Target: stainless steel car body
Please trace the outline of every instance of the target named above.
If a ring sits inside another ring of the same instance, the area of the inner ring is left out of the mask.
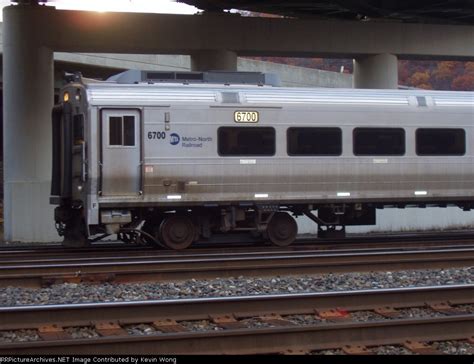
[[[74,194],[85,201],[86,225],[100,224],[100,210],[104,208],[127,208],[137,206],[169,207],[182,206],[206,206],[253,203],[281,205],[299,203],[307,204],[355,202],[408,203],[474,201],[474,161],[473,157],[474,93],[414,90],[301,89],[262,86],[162,84],[128,84],[104,83],[70,84],[61,91],[73,93],[81,87],[87,99],[80,105],[85,116],[88,179],[83,186],[75,185]],[[274,156],[219,156],[217,147],[218,129],[224,126],[273,127],[276,134],[276,150]],[[342,154],[338,156],[289,156],[287,152],[287,128],[296,127],[339,127],[342,131]],[[405,129],[406,151],[403,156],[355,156],[353,152],[353,130],[357,127],[397,127]],[[422,127],[439,128],[464,128],[466,135],[466,154],[461,156],[417,156],[415,149],[415,131]],[[135,143],[133,147],[108,145],[108,125],[110,117],[132,115],[135,121]],[[234,116],[235,111],[255,111],[260,116],[257,123],[236,123]]]

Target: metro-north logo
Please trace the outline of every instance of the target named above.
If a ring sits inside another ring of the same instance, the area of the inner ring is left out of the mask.
[[[171,145],[175,145],[179,144],[180,140],[180,136],[178,134],[174,133],[170,134],[170,143]]]

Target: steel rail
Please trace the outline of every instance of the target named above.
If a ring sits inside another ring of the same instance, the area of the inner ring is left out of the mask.
[[[354,248],[362,246],[397,246],[404,243],[407,248],[412,244],[435,245],[440,243],[451,244],[474,243],[474,231],[472,232],[427,233],[391,234],[372,234],[360,236],[351,236],[341,239],[319,239],[312,237],[301,237],[293,244],[284,250],[315,249],[321,248],[337,249],[341,246],[350,246]],[[0,245],[0,259],[4,260],[9,257],[34,255],[41,254],[52,256],[59,255],[67,255],[96,254],[122,252],[153,252],[158,251],[162,254],[179,254],[183,252],[156,250],[156,247],[144,246],[136,246],[116,241],[95,243],[88,247],[82,248],[63,248],[60,243],[50,244],[24,244]],[[252,249],[261,250],[262,243],[254,240],[245,241],[234,238],[227,242],[200,242],[185,251],[192,253],[214,251],[220,249],[227,252],[234,249],[238,251]],[[283,249],[269,244],[263,248],[267,251],[277,251]]]
[[[315,309],[323,310],[338,307],[343,308],[348,311],[368,310],[389,305],[394,308],[415,307],[423,306],[428,302],[448,301],[452,304],[465,304],[474,303],[474,283],[465,285],[456,285],[341,291],[292,294],[258,295],[231,297],[196,298],[117,302],[26,306],[0,307],[0,330],[25,329],[58,323],[64,326],[83,326],[95,321],[118,321],[123,324],[152,322],[156,320],[170,318],[177,320],[196,320],[209,319],[209,315],[219,315],[232,314],[238,317],[258,316],[276,312],[283,315],[313,313]]]
[[[302,245],[297,247],[293,247],[270,249],[266,247],[255,249],[242,249],[237,251],[224,249],[203,251],[203,250],[192,251],[188,250],[184,251],[166,251],[150,249],[142,250],[110,251],[95,253],[91,256],[91,252],[73,252],[58,254],[53,254],[39,251],[32,254],[10,255],[0,255],[0,260],[1,266],[5,267],[15,265],[36,264],[43,265],[47,264],[88,263],[117,261],[115,262],[129,261],[135,259],[139,259],[143,261],[151,261],[159,259],[186,259],[209,258],[241,258],[255,256],[275,256],[305,254],[346,254],[375,253],[412,251],[435,250],[474,249],[474,243],[459,242],[451,243],[439,242],[434,244],[424,245],[404,245],[386,246],[386,244],[369,248],[367,247],[348,248],[343,246],[336,246],[324,248],[307,245]]]
[[[199,258],[191,256],[187,259],[177,258],[139,260],[100,262],[76,262],[60,264],[37,264],[13,265],[3,264],[0,268],[0,287],[11,286],[22,286],[37,287],[49,283],[61,282],[63,280],[74,279],[79,282],[98,279],[120,282],[130,282],[155,280],[175,280],[197,278],[201,279],[217,277],[246,276],[312,274],[334,272],[417,269],[474,266],[474,249],[458,248],[454,249],[442,249],[380,252],[320,253],[304,253],[273,255],[238,256]]]
[[[127,336],[103,337],[92,339],[47,341],[5,344],[0,346],[0,355],[50,354],[63,355],[108,354],[112,353],[125,355],[148,354],[259,354],[283,352],[289,348],[308,351],[341,347],[341,343],[356,345],[377,345],[400,344],[411,338],[424,341],[453,340],[465,339],[474,334],[474,314],[445,317],[414,319],[399,319],[361,323],[328,323],[308,326],[260,328],[256,329],[235,329],[197,333],[173,333],[142,336]]]

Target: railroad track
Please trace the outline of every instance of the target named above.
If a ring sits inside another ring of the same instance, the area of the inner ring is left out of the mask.
[[[302,236],[289,247],[277,247],[269,243],[265,243],[243,236],[227,236],[206,242],[199,242],[184,252],[196,253],[229,252],[233,253],[246,251],[257,252],[262,250],[269,251],[287,251],[343,249],[356,249],[434,247],[440,245],[452,245],[457,246],[474,243],[474,231],[470,232],[428,233],[419,234],[409,233],[385,234],[353,235],[340,239],[319,239],[312,236]],[[0,243],[0,261],[20,258],[32,258],[70,256],[114,254],[127,254],[131,255],[145,253],[149,254],[174,255],[181,255],[182,251],[162,250],[158,247],[123,243],[119,241],[95,242],[88,247],[80,248],[65,248],[59,243],[38,243],[34,244],[16,243]]]
[[[234,253],[230,253],[224,250],[211,252],[183,252],[179,254],[140,252],[120,254],[81,255],[25,257],[19,255],[15,258],[1,259],[0,274],[0,287],[10,286],[39,287],[66,282],[78,283],[85,282],[115,282],[120,283],[129,282],[195,279],[205,279],[219,277],[288,275],[345,272],[357,271],[361,272],[383,270],[428,269],[474,266],[474,244],[447,245],[438,243],[436,247],[424,248],[419,246],[415,248],[402,247],[366,249],[306,250],[276,250],[268,251],[264,249]]]
[[[232,253],[246,251],[261,251],[263,244],[266,251],[293,251],[323,249],[362,249],[403,247],[410,248],[420,246],[425,247],[443,245],[455,245],[470,244],[474,243],[474,231],[452,232],[402,233],[351,235],[345,238],[331,239],[319,239],[312,236],[301,236],[291,247],[282,248],[266,243],[261,242],[241,234],[226,236],[206,242],[200,242],[185,251],[188,252],[198,252],[202,253],[219,251]],[[63,248],[60,243],[38,243],[34,244],[16,243],[0,243],[0,260],[13,259],[20,257],[49,257],[91,255],[116,253],[121,254],[140,254],[144,252],[151,254],[158,252],[163,255],[178,255],[182,253],[178,251],[162,250],[153,246],[139,246],[118,241],[94,242],[89,247],[81,248]]]
[[[0,315],[4,318],[0,324],[0,335],[7,330],[36,330],[38,337],[35,342],[0,342],[0,354],[108,354],[225,354],[288,353],[304,353],[328,349],[340,349],[348,353],[368,353],[371,347],[382,345],[403,345],[411,351],[419,353],[437,353],[428,342],[446,340],[466,340],[474,344],[474,285],[456,285],[413,288],[256,296],[221,298],[209,298],[91,304],[0,307]],[[94,331],[94,337],[78,339],[72,338],[72,332],[83,325]],[[131,329],[138,324],[148,326],[151,331],[141,336]],[[410,318],[405,312],[415,309],[426,312]],[[363,322],[358,319],[361,313],[371,312],[372,318]],[[205,330],[196,331],[193,322],[205,323]]]

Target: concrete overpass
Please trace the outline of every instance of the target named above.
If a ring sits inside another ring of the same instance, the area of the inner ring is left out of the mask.
[[[426,59],[451,59],[474,60],[474,26],[329,21],[288,19],[245,18],[230,14],[185,16],[173,15],[100,13],[65,11],[58,11],[48,7],[33,5],[20,5],[4,8],[4,56],[3,63],[4,89],[5,235],[7,240],[40,241],[49,240],[54,234],[52,223],[52,210],[48,203],[51,165],[51,146],[50,113],[53,102],[53,85],[54,81],[53,52],[86,52],[148,54],[191,54],[191,66],[194,70],[215,69],[236,70],[238,55],[265,55],[347,57],[356,58],[354,84],[358,87],[393,88],[397,86],[397,58]]]
[[[79,71],[89,78],[105,79],[113,75],[128,69],[135,69],[165,71],[191,71],[191,57],[187,55],[139,54],[103,53],[80,53],[54,52],[55,88],[62,87],[62,72],[70,72]],[[352,74],[339,73],[293,66],[238,57],[237,62],[237,70],[240,71],[273,73],[279,76],[282,86],[289,87],[325,87],[348,88],[352,87]],[[0,65],[3,58],[3,23],[0,23]],[[0,69],[0,82],[3,82],[3,76]]]
[[[474,8],[472,0],[453,0],[445,1],[419,0],[415,1],[409,0],[304,0],[293,1],[255,0],[180,0],[180,1],[210,12],[221,12],[225,9],[237,8],[241,10],[297,18],[331,19],[339,20],[371,21],[375,22],[386,21],[404,23],[458,24],[474,25]]]

